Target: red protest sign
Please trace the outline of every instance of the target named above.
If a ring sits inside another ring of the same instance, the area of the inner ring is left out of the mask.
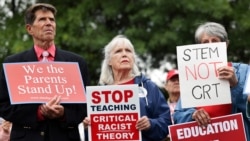
[[[113,141],[111,140],[119,141],[130,140],[134,140],[139,139],[139,133],[137,129],[136,128],[136,123],[138,119],[138,113],[120,113],[118,114],[93,114],[90,116],[92,132],[92,139],[93,141],[102,140]],[[94,136],[93,134],[94,132]]]
[[[245,133],[243,120],[241,112],[237,114],[235,114],[224,116],[213,118],[211,119],[211,123],[206,127],[204,127],[198,126],[197,122],[190,122],[181,124],[177,124],[169,126],[169,129],[171,141],[191,141],[189,140],[196,141],[232,141],[246,141],[246,137]]]
[[[48,62],[44,63],[38,62],[27,62],[23,63],[4,63],[3,65],[10,98],[12,104],[35,103],[45,103],[55,95],[61,96],[61,103],[85,103],[86,101],[85,91],[81,75],[79,68],[78,63],[70,62]]]
[[[88,86],[87,88],[88,116],[91,122],[91,126],[89,126],[89,141],[95,141],[99,140],[104,141],[141,141],[141,135],[140,131],[136,129],[136,123],[140,116],[140,110],[138,90],[139,89],[138,85],[108,85],[106,86]]]

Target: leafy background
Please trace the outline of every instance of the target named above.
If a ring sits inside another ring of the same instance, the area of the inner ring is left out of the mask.
[[[24,10],[31,4],[38,2],[44,2],[53,4],[59,10],[56,17],[57,23],[57,27],[56,46],[79,54],[87,60],[90,71],[91,79],[91,85],[96,85],[99,77],[101,62],[103,58],[102,51],[103,47],[117,34],[124,34],[132,41],[139,56],[138,64],[142,72],[148,76],[162,88],[168,70],[176,67],[176,46],[181,45],[194,44],[194,34],[195,30],[200,23],[208,21],[218,22],[224,25],[229,34],[230,44],[228,50],[228,60],[240,62],[249,63],[250,57],[250,39],[250,1],[248,0],[149,0],[65,0],[61,1],[49,0],[32,0],[28,1],[14,0],[0,0],[0,60],[2,61],[5,56],[19,52],[32,47],[32,40],[25,30],[24,19]]]

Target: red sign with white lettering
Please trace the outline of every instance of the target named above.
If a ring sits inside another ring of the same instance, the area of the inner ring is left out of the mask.
[[[56,95],[61,96],[61,100],[60,103],[86,103],[86,99],[84,86],[78,63],[74,62],[22,62],[18,63],[4,63],[3,65],[11,103],[12,104],[16,104],[39,103],[43,103],[47,102]]]
[[[92,140],[94,141],[103,140],[107,140],[112,141],[110,140],[120,141],[136,139],[139,139],[139,133],[137,129],[136,128],[136,122],[138,119],[138,114],[136,113],[132,113],[124,114],[121,113],[117,114],[92,114],[90,117],[90,121],[96,124],[92,124],[92,132],[96,134],[92,135]]]
[[[246,137],[245,133],[243,120],[241,112],[237,114],[235,114],[224,116],[213,118],[211,119],[211,123],[206,127],[202,127],[198,126],[197,121],[180,124],[177,124],[169,126],[169,129],[171,141],[191,141],[189,140],[196,141],[246,141]]]

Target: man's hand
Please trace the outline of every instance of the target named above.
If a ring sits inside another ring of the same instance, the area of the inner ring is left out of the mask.
[[[41,108],[41,112],[43,116],[50,119],[61,118],[64,114],[64,107],[61,105],[60,104],[61,97],[59,96],[55,96],[47,103],[42,105]]]
[[[10,122],[5,120],[5,122],[4,120],[1,126],[4,131],[8,133],[10,132],[10,127],[11,129],[12,123]]]

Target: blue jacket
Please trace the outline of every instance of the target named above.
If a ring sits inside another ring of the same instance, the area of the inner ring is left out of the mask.
[[[233,63],[233,66],[235,70],[235,73],[238,79],[238,84],[230,89],[231,90],[232,108],[232,113],[242,113],[244,122],[245,129],[246,133],[247,141],[250,141],[250,121],[247,117],[246,112],[246,107],[247,95],[243,94],[244,84],[245,86],[246,75],[248,70],[248,66],[247,64],[237,63]],[[174,122],[175,124],[182,123],[186,122],[193,121],[192,116],[192,115],[195,110],[195,108],[182,108],[181,104],[181,100],[179,99],[176,106],[174,116],[173,114]]]
[[[151,125],[150,129],[146,131],[142,131],[142,141],[160,141],[166,138],[169,133],[168,128],[168,126],[172,124],[171,121],[170,110],[166,100],[163,94],[157,86],[157,85],[143,75],[141,74],[140,76],[136,76],[135,79],[135,84],[138,84],[139,87],[144,88],[145,88],[146,92],[147,92],[146,97],[142,95],[138,95],[140,98],[140,114],[142,118],[142,116],[146,116],[149,118]],[[85,141],[88,141],[88,133],[86,129],[85,132]]]
[[[140,96],[140,112],[142,118],[142,116],[146,116],[149,118],[151,125],[150,129],[146,131],[142,131],[142,141],[159,141],[163,139],[168,135],[169,131],[168,130],[168,126],[172,124],[171,123],[170,110],[166,100],[163,94],[160,90],[155,83],[154,83],[149,79],[142,75],[140,76],[135,77],[135,84],[138,84],[140,88],[141,87],[145,88],[147,92],[147,93],[146,97],[144,97]]]

